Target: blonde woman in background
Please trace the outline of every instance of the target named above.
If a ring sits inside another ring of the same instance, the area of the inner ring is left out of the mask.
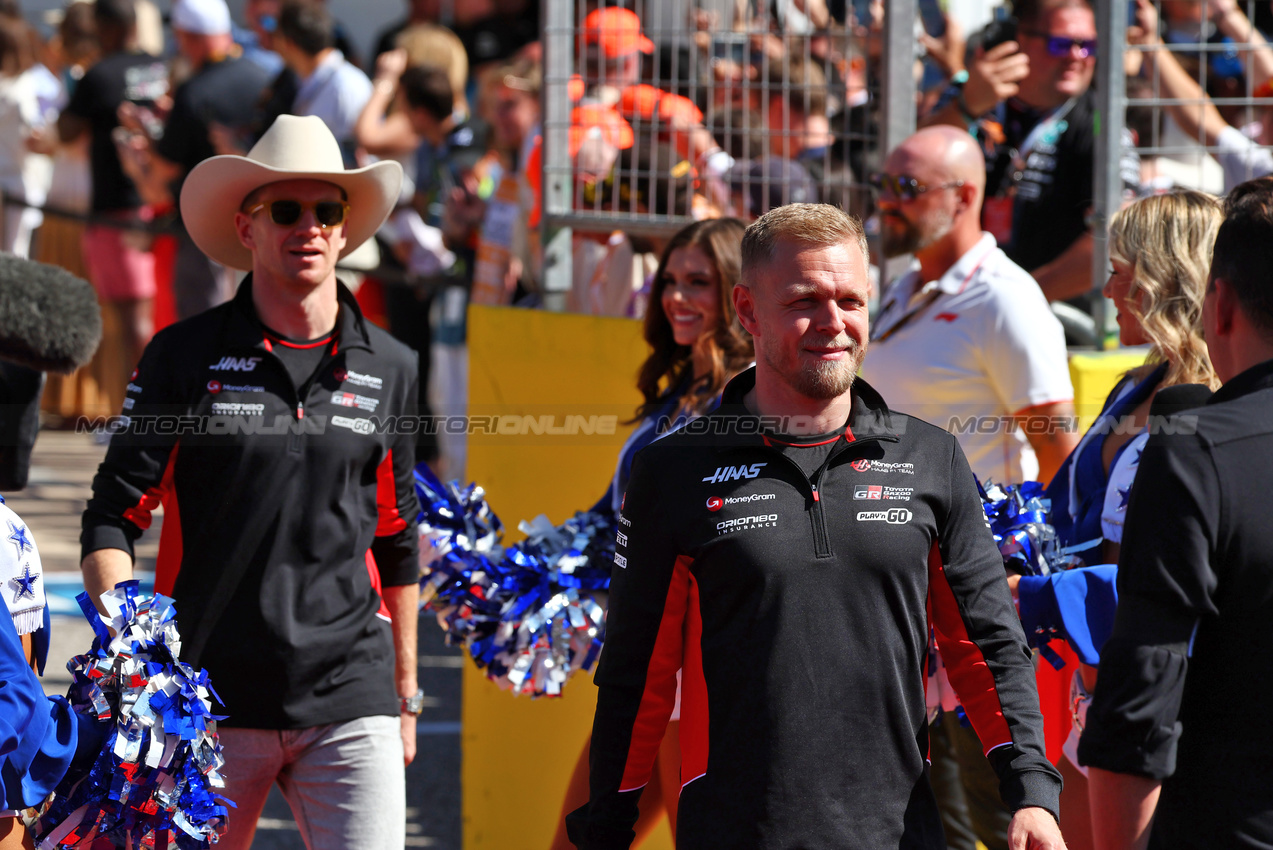
[[[1201,316],[1212,251],[1222,217],[1221,201],[1210,195],[1189,189],[1141,199],[1112,216],[1109,237],[1112,270],[1103,290],[1117,310],[1120,343],[1125,346],[1150,346],[1144,364],[1126,373],[1107,398],[1101,414],[1057,472],[1045,493],[1052,501],[1052,519],[1062,546],[1088,545],[1076,553],[1087,565],[1111,565],[1117,563],[1128,496],[1138,467],[1140,451],[1150,436],[1151,405],[1162,390],[1192,383],[1202,397],[1218,386],[1202,335]],[[1096,635],[1112,622],[1112,568],[1104,567],[1099,571],[1069,570],[1054,577],[1010,577],[1028,631],[1035,627],[1030,612],[1049,609],[1058,581],[1086,583],[1088,603],[1096,608],[1098,598],[1109,600],[1108,622],[1090,614],[1079,626],[1088,630],[1097,652],[1104,637]],[[1068,758],[1058,765],[1066,782],[1062,797],[1062,828],[1070,850],[1092,848],[1085,769],[1077,767],[1078,722],[1064,748]],[[1087,664],[1096,660],[1080,651],[1081,673],[1072,665],[1061,674],[1069,677],[1070,701],[1064,706],[1043,705],[1048,722],[1071,724],[1071,717],[1085,714],[1087,696],[1095,685],[1096,670]]]

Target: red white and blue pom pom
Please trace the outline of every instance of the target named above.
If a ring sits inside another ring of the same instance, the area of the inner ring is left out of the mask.
[[[206,673],[178,661],[181,646],[173,600],[161,595],[141,597],[137,581],[126,581],[101,596],[110,617],[100,616],[84,592],[77,598],[96,635],[91,650],[67,663],[74,680],[67,697],[79,715],[111,722],[104,747],[85,776],[58,786],[51,804],[38,821],[34,835],[40,850],[93,846],[96,839],[108,839],[117,847],[165,847],[169,840],[182,850],[211,847],[225,831],[230,802],[212,789],[225,787],[221,774],[224,762],[216,731],[217,716],[212,714],[210,696],[216,696]],[[106,625],[116,630],[112,639]]]
[[[1061,547],[1049,517],[1050,501],[1043,497],[1044,487],[1040,482],[1028,481],[1018,485],[1000,485],[988,480],[984,485],[979,482],[984,512],[1007,569],[1013,573],[1024,575],[1045,575],[1075,566],[1081,563]]]
[[[456,484],[444,485],[424,466],[417,468],[417,491],[421,500],[422,599],[447,631],[447,642],[465,646],[476,664],[496,683],[518,694],[556,697],[575,670],[591,670],[600,652],[615,539],[614,519],[606,514],[582,511],[557,527],[542,516],[520,526],[528,538],[506,549],[500,545],[503,526],[485,502],[483,490],[474,484],[461,491]]]

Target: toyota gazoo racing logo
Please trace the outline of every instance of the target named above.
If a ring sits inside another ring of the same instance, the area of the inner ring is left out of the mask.
[[[853,493],[853,500],[896,500],[909,501],[914,491],[912,487],[895,487],[879,485],[855,485]]]
[[[779,515],[773,514],[764,515],[755,515],[723,520],[716,525],[718,536],[745,530],[757,528],[776,527]]]
[[[872,511],[860,511],[857,515],[857,521],[879,521],[891,524],[904,524],[910,521],[913,515],[910,510],[902,508],[893,508],[895,509]]]
[[[706,506],[709,511],[714,512],[718,511],[724,506],[724,500],[717,496],[707,498]]]
[[[703,483],[720,483],[734,480],[747,479],[753,479],[759,476],[761,468],[767,465],[766,463],[757,463],[752,465],[718,467],[713,475],[702,478]]]

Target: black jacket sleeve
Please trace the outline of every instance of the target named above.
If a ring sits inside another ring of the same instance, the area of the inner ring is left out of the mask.
[[[689,558],[678,551],[671,527],[660,509],[664,501],[648,448],[637,454],[619,518],[615,562],[612,575],[604,645],[595,679],[599,689],[590,753],[590,803],[567,817],[568,837],[577,847],[589,850],[629,847],[633,839],[640,791],[649,781],[658,749],[675,702],[676,674],[682,665],[683,629],[690,587]]]
[[[1101,654],[1100,674],[1079,747],[1080,763],[1111,771],[1162,779],[1174,773],[1177,743],[1182,729],[1178,720],[1191,642],[1201,617],[1216,613],[1213,597],[1218,581],[1210,563],[1216,547],[1222,500],[1220,483],[1208,448],[1198,435],[1152,435],[1143,452],[1129,502],[1118,572],[1118,605],[1112,633]]]
[[[114,548],[133,554],[133,543],[150,525],[153,510],[160,505],[165,492],[165,475],[182,430],[182,416],[186,410],[180,387],[172,375],[170,357],[166,350],[167,334],[161,333],[148,345],[128,386],[122,415],[116,420],[107,454],[92,482],[92,494],[82,518],[81,557],[99,549]]]
[[[1037,805],[1059,817],[1060,775],[1047,759],[1032,658],[1006,582],[1002,559],[986,523],[974,477],[959,444],[952,438],[950,491],[944,525],[940,529],[940,538],[930,559],[930,606],[939,646],[951,681],[1000,780],[1000,795],[1010,810]]]

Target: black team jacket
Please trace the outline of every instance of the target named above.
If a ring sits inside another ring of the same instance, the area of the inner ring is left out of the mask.
[[[151,522],[151,512],[162,503],[164,519],[156,570],[156,590],[174,598],[186,655],[198,630],[211,629],[199,661],[225,704],[228,726],[276,729],[304,728],[369,716],[399,714],[391,628],[379,586],[403,586],[418,581],[417,502],[413,486],[414,438],[409,427],[417,397],[417,358],[412,351],[364,319],[351,293],[339,283],[337,332],[310,380],[298,388],[254,312],[249,276],[232,301],[164,329],[150,342],[127,389],[123,421],[94,480],[81,535],[83,554],[108,547],[128,551]],[[203,623],[207,601],[232,560],[244,571],[217,622]]]
[[[1273,848],[1273,736],[1267,716],[1273,697],[1269,663],[1273,648],[1273,547],[1270,543],[1270,483],[1273,479],[1273,361],[1266,361],[1229,380],[1204,404],[1169,421],[1146,443],[1130,496],[1118,570],[1118,607],[1111,635],[1101,651],[1100,675],[1079,747],[1080,762],[1106,770],[1163,780],[1148,847],[1152,848]]]
[[[673,704],[678,667],[683,671],[680,731],[682,763],[678,848],[832,849],[944,848],[941,822],[927,773],[928,732],[924,693],[929,631],[933,626],[951,679],[1000,779],[1003,799],[1011,809],[1037,805],[1057,814],[1061,778],[1045,756],[1033,666],[969,467],[953,436],[929,424],[888,410],[881,396],[862,380],[855,383],[850,419],[812,481],[790,457],[794,451],[769,436],[788,429],[748,414],[741,402],[756,380],[752,369],[728,384],[720,408],[638,453],[621,514],[604,648],[596,678],[600,690],[591,746],[591,802],[567,818],[571,839],[585,850],[629,847],[641,788],[646,784]]]

